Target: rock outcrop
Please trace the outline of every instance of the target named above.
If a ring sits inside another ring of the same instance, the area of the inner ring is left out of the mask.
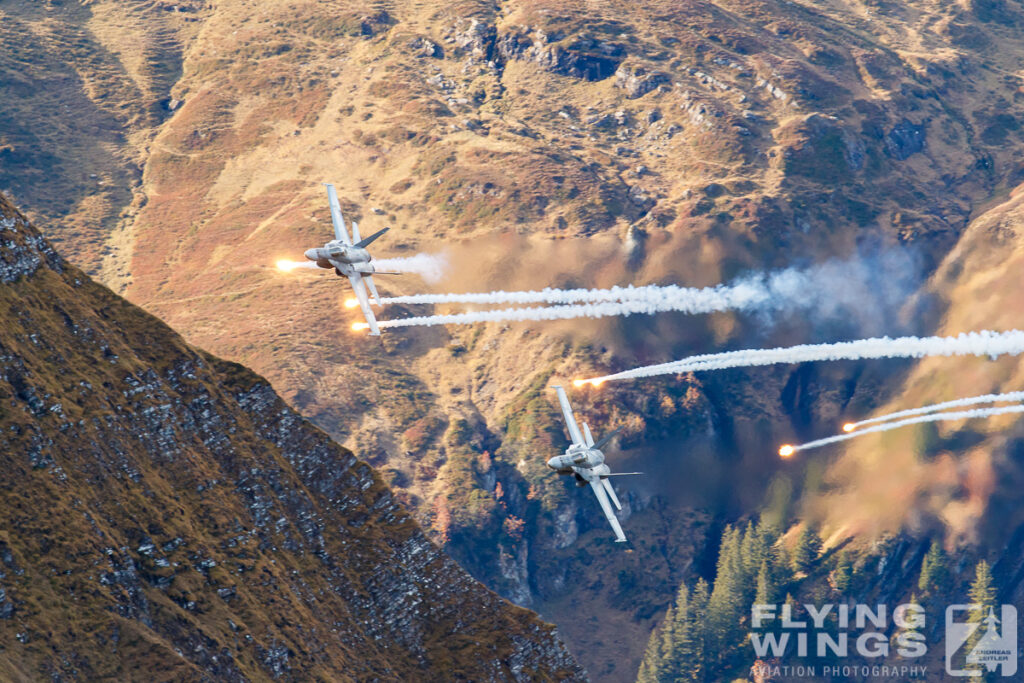
[[[110,292],[62,259],[26,220],[0,196],[0,454],[5,474],[0,494],[0,678],[7,680],[424,680],[583,680],[582,672],[550,626],[485,589],[428,540],[372,469],[291,410],[259,375],[188,346],[164,324]]]

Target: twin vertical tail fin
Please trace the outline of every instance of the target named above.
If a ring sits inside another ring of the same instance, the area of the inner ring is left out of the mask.
[[[357,248],[364,248],[369,245],[383,234],[390,230],[390,226],[383,229],[364,239],[360,239],[358,234],[354,228],[356,242],[353,246]]]
[[[591,444],[593,448],[599,449],[611,441],[612,437],[613,438],[624,429],[621,427],[614,430],[608,434],[595,444]]]
[[[591,432],[587,423],[583,423],[583,430],[584,434],[585,442],[588,447],[594,447],[594,440],[592,436]]]

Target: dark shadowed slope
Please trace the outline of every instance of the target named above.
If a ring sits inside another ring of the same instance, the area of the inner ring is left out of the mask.
[[[6,680],[321,680],[582,680],[583,673],[549,626],[485,589],[430,543],[370,468],[287,408],[262,377],[191,348],[164,324],[111,293],[62,260],[13,207],[0,196],[0,453],[4,475],[0,495],[0,679]]]

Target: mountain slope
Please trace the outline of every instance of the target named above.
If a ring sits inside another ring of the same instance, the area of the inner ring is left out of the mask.
[[[0,676],[6,680],[95,680],[103,678],[122,680],[538,680],[582,679],[582,673],[549,626],[480,586],[427,539],[372,470],[286,407],[264,380],[245,369],[193,349],[162,323],[111,293],[59,257],[8,201],[0,196],[0,358],[0,450],[6,475],[0,494],[0,615],[6,624],[0,635]]]
[[[14,29],[4,34],[1,112],[10,121],[0,177],[35,215],[71,217],[45,225],[72,258],[181,331],[189,341],[258,370],[298,410],[381,468],[403,503],[473,574],[503,594],[554,618],[590,670],[610,681],[631,679],[648,629],[686,571],[714,564],[708,528],[771,501],[787,511],[788,496],[821,483],[823,462],[778,463],[768,443],[829,429],[843,410],[866,411],[901,392],[910,363],[842,364],[656,380],[573,397],[591,425],[628,425],[614,463],[658,474],[623,484],[635,552],[611,555],[596,506],[546,472],[542,462],[565,442],[544,387],[552,380],[723,348],[845,338],[902,327],[892,309],[868,305],[869,315],[827,324],[791,319],[773,329],[732,314],[692,318],[672,315],[598,323],[391,331],[379,343],[349,334],[344,283],[302,272],[283,277],[270,266],[326,239],[331,233],[320,181],[336,182],[347,212],[370,230],[395,226],[374,248],[378,256],[448,249],[452,265],[444,290],[666,282],[713,285],[745,271],[908,248],[916,286],[948,255],[976,210],[1018,183],[1021,175],[1020,2],[854,1],[479,0],[357,3],[345,0],[166,2],[100,0],[81,5],[11,0],[0,11]],[[102,165],[122,185],[121,159],[127,159],[131,199],[98,192],[85,163]],[[34,94],[24,88],[15,57],[24,52],[43,62]],[[410,293],[426,286],[410,275],[380,283],[386,293]],[[939,316],[933,310],[909,326],[931,332]],[[98,109],[154,114],[135,118],[96,114]],[[31,52],[41,40],[64,60]],[[74,51],[60,52],[63,35],[76,35]],[[410,314],[395,306],[381,317]]]
[[[1017,503],[1023,472],[1020,460],[1022,424],[1015,414],[986,419],[937,423],[936,428],[912,428],[861,437],[843,447],[828,481],[830,490],[815,501],[814,514],[829,521],[837,536],[852,534],[872,535],[905,529],[917,533],[948,532],[951,543],[1001,548],[1024,522]],[[1024,212],[1020,185],[1000,201],[980,212],[929,283],[927,295],[942,302],[943,314],[936,333],[950,336],[973,330],[1009,330],[1024,327],[1024,310],[1019,293],[1024,281]],[[883,408],[895,410],[969,396],[1020,390],[1024,383],[1024,364],[1019,357],[1009,356],[998,358],[928,358],[915,363],[894,392],[894,400]],[[879,470],[887,472],[885,478],[876,477]]]

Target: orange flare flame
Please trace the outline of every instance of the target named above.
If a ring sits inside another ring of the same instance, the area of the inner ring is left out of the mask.
[[[795,452],[795,447],[787,444],[779,448],[779,453],[780,457],[784,458],[788,458],[792,456]]]

